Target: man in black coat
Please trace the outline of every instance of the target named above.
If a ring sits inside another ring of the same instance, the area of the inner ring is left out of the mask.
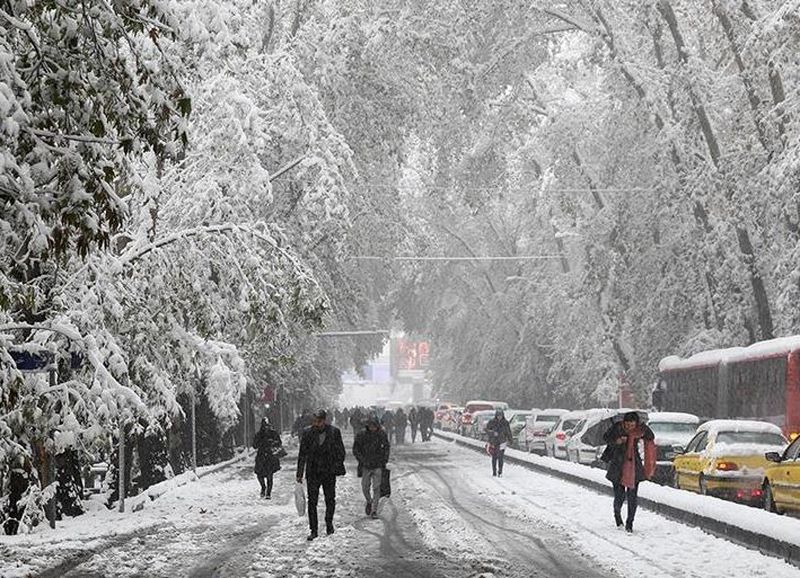
[[[390,449],[390,442],[386,433],[381,427],[378,418],[374,416],[367,420],[366,428],[356,436],[353,447],[353,455],[357,458],[362,478],[362,491],[366,500],[365,513],[373,518],[377,518],[378,506],[380,495],[380,487],[384,469],[389,459]]]
[[[340,430],[326,423],[327,413],[322,409],[314,414],[311,427],[302,434],[297,465],[297,481],[302,482],[304,474],[307,482],[308,510],[310,533],[307,539],[311,541],[318,536],[318,525],[317,506],[321,487],[324,493],[326,509],[325,519],[327,535],[334,533],[333,519],[335,510],[336,477],[345,475],[345,450]]]

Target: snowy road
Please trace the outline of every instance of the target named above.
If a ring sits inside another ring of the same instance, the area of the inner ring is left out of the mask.
[[[366,519],[354,464],[349,462],[348,474],[338,485],[337,533],[308,544],[306,521],[294,513],[291,493],[294,470],[288,463],[278,475],[273,501],[259,501],[250,463],[242,463],[172,491],[133,515],[99,510],[63,525],[57,532],[0,538],[2,576],[221,576],[306,577],[317,576],[500,577],[691,576],[702,577],[738,575],[800,577],[800,569],[642,510],[637,520],[637,534],[630,536],[615,529],[610,518],[610,498],[509,464],[502,479],[492,478],[487,458],[445,441],[395,448],[393,458],[393,497],[384,505],[380,520]]]

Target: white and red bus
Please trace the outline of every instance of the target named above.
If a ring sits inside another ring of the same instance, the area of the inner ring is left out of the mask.
[[[724,418],[744,418],[768,421],[780,426],[788,437],[795,438],[800,432],[800,335],[760,342],[744,347],[704,351],[688,358],[666,357],[659,363],[659,381],[660,405],[663,410],[694,413],[703,419]]]

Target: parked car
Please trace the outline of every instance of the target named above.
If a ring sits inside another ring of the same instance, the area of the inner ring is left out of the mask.
[[[471,425],[467,431],[467,435],[475,439],[486,440],[487,436],[485,429],[487,424],[495,416],[495,410],[483,410],[474,412],[472,415]]]
[[[507,410],[509,405],[505,402],[475,400],[466,402],[460,420],[459,432],[462,435],[466,435],[472,424],[472,416],[475,412],[480,411],[494,410],[498,409]]]
[[[454,406],[445,412],[440,422],[440,429],[455,433],[459,431],[460,418],[464,408],[462,407]]]
[[[770,464],[765,455],[768,451],[783,454],[788,443],[778,426],[764,422],[745,420],[713,420],[700,425],[696,434],[685,448],[676,448],[677,455],[674,461],[674,478],[673,483],[676,487],[706,495],[712,495],[744,502],[763,502],[763,484],[766,466]]]
[[[512,434],[514,447],[519,447],[518,442],[518,437],[520,433],[524,428],[527,420],[533,413],[536,410],[511,410],[513,414],[510,418],[507,412],[506,416],[510,424]]]
[[[583,411],[572,411],[562,415],[553,429],[549,432],[545,438],[545,452],[547,456],[553,457],[566,460],[568,458],[566,445],[575,428],[587,414]]]
[[[605,431],[600,431],[610,427],[611,419],[622,414],[627,410],[599,408],[587,410],[581,420],[574,428],[572,434],[566,443],[567,457],[569,461],[591,466],[600,466],[600,461],[599,457],[605,448],[605,443],[602,437]],[[605,421],[606,425],[602,425]]]
[[[800,513],[800,436],[789,445],[783,453],[775,452],[767,452],[764,457],[770,462],[765,469],[765,477],[762,488],[763,492],[763,505],[766,510],[782,514],[788,512]]]
[[[568,410],[564,409],[549,408],[533,414],[526,420],[526,425],[521,435],[524,435],[524,444],[520,445],[529,452],[544,455],[545,451],[545,439],[547,435],[556,425],[563,414],[568,413]]]
[[[439,429],[443,429],[442,424],[444,418],[448,413],[456,404],[449,402],[440,402],[437,406],[434,411],[434,420],[433,424],[434,428]]]
[[[672,482],[674,470],[673,461],[676,456],[675,447],[681,447],[685,448],[696,432],[699,424],[699,418],[695,415],[687,413],[669,412],[654,412],[649,414],[648,424],[655,434],[655,442],[657,450],[657,464],[655,473],[652,481],[661,484],[668,484]]]

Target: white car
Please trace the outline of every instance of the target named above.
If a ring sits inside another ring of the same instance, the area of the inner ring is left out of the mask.
[[[568,458],[566,445],[575,428],[586,415],[586,411],[572,411],[562,415],[554,428],[549,432],[545,438],[545,451],[547,456],[565,460]]]
[[[612,409],[592,409],[586,411],[584,417],[581,421],[575,428],[572,435],[566,444],[569,461],[586,465],[597,465],[599,457],[605,447],[605,444],[597,445],[593,443],[587,443],[583,438],[584,434],[592,427],[597,425],[602,421],[619,414],[626,410]]]
[[[545,439],[547,435],[556,425],[563,414],[568,413],[568,410],[551,408],[543,410],[532,415],[527,419],[525,427],[520,435],[524,437],[524,444],[520,445],[529,452],[544,455],[546,450],[545,445]]]
[[[699,417],[690,413],[667,412],[654,412],[649,414],[648,426],[654,431],[657,451],[657,458],[656,471],[652,481],[657,483],[668,484],[672,482],[674,469],[673,461],[676,456],[675,448],[686,447],[695,434],[699,425]]]

